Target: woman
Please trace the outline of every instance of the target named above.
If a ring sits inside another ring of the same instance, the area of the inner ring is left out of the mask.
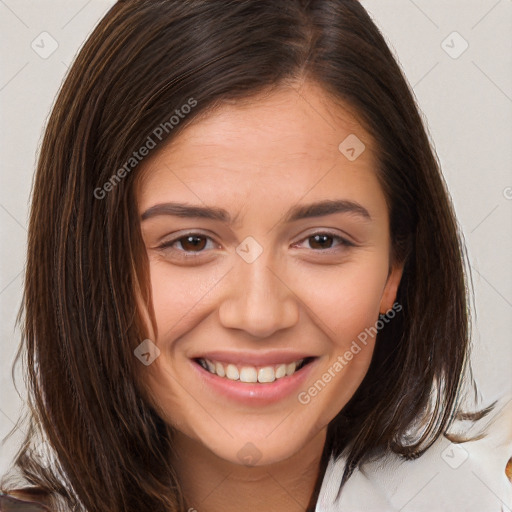
[[[365,464],[411,460],[443,448],[461,405],[469,342],[464,251],[447,191],[410,90],[383,38],[363,7],[354,0],[221,1],[129,0],[118,2],[102,20],[77,57],[57,99],[42,145],[32,203],[23,312],[23,331],[33,410],[30,433],[14,464],[26,482],[45,495],[48,509],[97,511],[366,510],[358,483]],[[375,510],[395,510],[392,493],[384,493]],[[37,433],[45,440],[46,457],[33,447]],[[490,471],[504,476],[505,465],[495,464]]]

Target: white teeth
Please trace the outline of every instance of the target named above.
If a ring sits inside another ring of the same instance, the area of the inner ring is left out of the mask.
[[[263,383],[268,382],[272,382],[276,379],[275,375],[274,368],[270,367],[263,367],[265,368],[260,368],[258,372],[258,382]]]
[[[257,372],[256,368],[252,367],[243,367],[240,371],[240,381],[243,382],[249,383],[253,383],[257,382]]]
[[[225,376],[225,372],[224,368],[222,364],[217,362],[216,364],[215,362],[215,370],[218,376],[223,377]]]
[[[239,380],[246,383],[270,383],[287,376],[293,375],[302,364],[304,360],[302,359],[298,361],[287,364],[281,364],[273,366],[260,367],[248,366],[244,366],[240,368],[233,364],[229,364],[225,365],[219,362],[206,359],[199,359],[200,364],[211,373],[235,381]]]
[[[287,376],[291,375],[295,372],[296,368],[296,363],[294,362],[291,363],[286,365],[286,374]]]
[[[239,371],[237,367],[236,366],[232,364],[228,364],[227,368],[226,369],[226,377],[231,380],[238,380],[240,377]]]
[[[286,365],[284,364],[282,364],[278,366],[275,371],[275,378],[278,379],[284,377],[286,374]]]

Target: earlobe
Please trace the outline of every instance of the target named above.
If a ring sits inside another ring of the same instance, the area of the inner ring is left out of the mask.
[[[401,279],[403,271],[404,265],[393,266],[389,274],[384,290],[381,300],[379,312],[384,315],[389,309],[391,309],[396,299],[397,292]]]

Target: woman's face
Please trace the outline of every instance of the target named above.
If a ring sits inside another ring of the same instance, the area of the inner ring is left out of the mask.
[[[374,348],[374,328],[380,313],[392,308],[402,269],[390,267],[390,239],[386,201],[376,176],[376,162],[372,140],[349,113],[330,102],[320,89],[308,83],[299,88],[285,88],[246,104],[228,104],[187,128],[156,156],[143,162],[143,175],[136,192],[143,236],[147,250],[157,331],[148,336],[161,352],[145,369],[152,398],[167,422],[220,457],[235,463],[270,464],[292,456],[315,438],[351,398],[367,372]]]

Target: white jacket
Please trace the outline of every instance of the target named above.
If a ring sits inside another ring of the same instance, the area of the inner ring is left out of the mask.
[[[418,459],[406,462],[394,453],[379,460],[365,464],[362,469],[357,469],[346,483],[337,501],[336,496],[345,464],[344,455],[336,461],[331,457],[322,484],[315,512],[512,512],[512,484],[505,474],[505,468],[512,455],[512,395],[498,401],[495,411],[489,419],[484,418],[466,433],[471,434],[486,420],[485,426],[487,434],[483,439],[457,444],[453,444],[443,436],[439,439]]]

